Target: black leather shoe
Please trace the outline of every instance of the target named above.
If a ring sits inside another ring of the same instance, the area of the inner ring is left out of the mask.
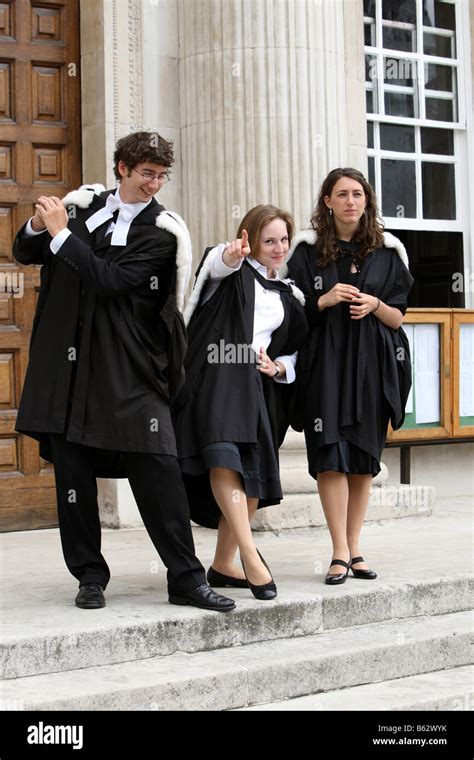
[[[79,591],[75,599],[76,606],[83,609],[96,609],[105,607],[106,605],[103,589],[98,583],[90,583],[80,586]]]
[[[270,574],[271,579],[268,583],[260,585],[255,585],[251,583],[247,576],[243,560],[241,557],[241,562],[246,578],[248,586],[257,600],[273,600],[277,595],[277,589],[268,566],[264,559],[258,550],[257,551],[262,562]]]
[[[351,569],[353,574],[355,578],[368,579],[373,579],[377,578],[377,574],[374,570],[356,569],[352,565],[364,561],[363,556],[359,556],[352,559],[351,564]]]
[[[248,584],[246,580],[233,577],[222,574],[217,571],[211,566],[207,572],[207,580],[210,586],[215,587],[226,587],[226,586],[238,588],[248,588]]]
[[[346,581],[351,565],[351,559],[347,562],[338,559],[334,559],[330,564],[330,567],[334,565],[341,565],[347,568],[346,573],[332,574],[327,574],[325,579],[325,583],[329,585],[337,585],[342,584]]]
[[[205,583],[195,588],[183,595],[169,595],[169,603],[179,605],[188,605],[195,606],[199,608],[223,612],[227,612],[235,609],[235,601],[217,593]]]

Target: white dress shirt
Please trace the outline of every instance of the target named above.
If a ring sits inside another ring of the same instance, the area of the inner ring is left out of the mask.
[[[255,278],[255,305],[252,347],[258,356],[262,345],[266,351],[270,344],[273,332],[282,324],[284,316],[284,310],[279,291],[265,289],[257,278]],[[207,301],[215,291],[219,281],[239,270],[242,265],[244,258],[234,267],[229,267],[223,260],[223,253],[227,244],[219,244],[208,253],[210,279],[215,281],[216,287],[210,289],[206,292],[203,303]],[[293,355],[279,356],[273,361],[279,361],[285,366],[286,374],[283,378],[275,377],[275,382],[291,383],[296,379],[295,368],[297,356],[297,351]],[[274,278],[268,278],[267,268],[248,255],[247,260],[265,279],[279,279],[278,275]]]
[[[120,210],[124,208],[125,214],[119,213],[116,224],[112,219],[107,229],[106,235],[112,232],[112,237],[111,244],[116,245],[126,245],[126,240],[130,226],[133,220],[151,201],[142,203],[128,204],[122,202],[118,187],[115,194],[120,202]],[[72,232],[69,229],[65,228],[58,233],[51,241],[50,246],[51,250],[55,255]],[[105,207],[89,218],[86,223],[90,232],[104,222],[97,218],[98,223],[94,226],[93,220],[97,213],[105,212]],[[30,219],[27,224],[25,230],[25,236],[30,237],[41,234],[47,230],[37,231],[33,230]],[[114,231],[117,230],[118,239],[114,242]]]

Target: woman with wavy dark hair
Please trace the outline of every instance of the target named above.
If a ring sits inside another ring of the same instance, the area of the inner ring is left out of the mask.
[[[318,490],[333,543],[332,572],[325,577],[328,584],[344,584],[350,568],[356,578],[374,579],[377,574],[364,563],[359,544],[361,531],[368,504],[372,478],[378,474],[389,420],[395,430],[403,424],[405,403],[412,383],[408,341],[401,326],[413,280],[408,270],[408,257],[401,242],[383,229],[373,189],[360,172],[351,168],[338,168],[330,172],[323,183],[311,221],[311,228],[295,237],[288,259],[289,273],[306,296],[305,310],[311,333],[299,354],[296,391],[293,405],[292,426],[305,432],[309,471],[318,483]]]

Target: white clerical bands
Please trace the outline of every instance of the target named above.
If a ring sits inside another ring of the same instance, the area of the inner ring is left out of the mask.
[[[122,202],[118,196],[112,193],[107,197],[105,206],[86,220],[86,225],[89,232],[92,232],[107,221],[113,218],[113,214],[117,209],[119,212],[112,235],[111,242],[112,245],[122,246],[126,245],[128,232],[131,224],[136,215],[148,204],[126,204]]]

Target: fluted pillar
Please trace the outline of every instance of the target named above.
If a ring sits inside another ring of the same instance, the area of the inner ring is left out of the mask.
[[[299,227],[306,227],[320,182],[329,169],[346,164],[350,152],[348,122],[352,141],[365,143],[365,104],[363,86],[363,47],[356,51],[355,65],[348,66],[348,47],[352,33],[345,25],[344,0],[179,0],[181,127],[183,169],[184,213],[191,230],[196,257],[201,255],[205,245],[231,237],[245,211],[258,203],[272,202],[293,212]],[[358,6],[362,33],[362,3],[349,0],[350,10],[356,17]],[[357,93],[347,97],[346,76],[355,80]],[[348,104],[352,101],[359,110],[348,117]],[[362,125],[354,134],[354,123]]]

